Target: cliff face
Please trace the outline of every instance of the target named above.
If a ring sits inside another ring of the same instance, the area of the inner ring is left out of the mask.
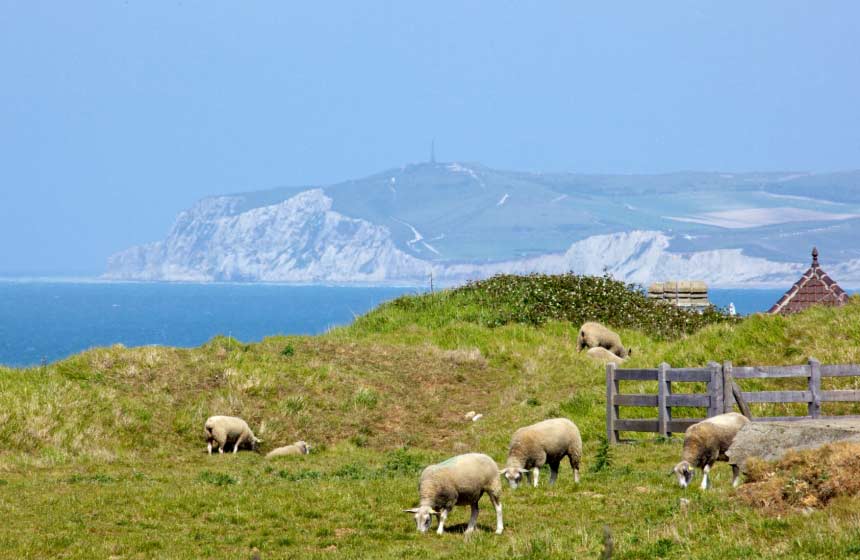
[[[123,280],[378,283],[425,283],[431,273],[441,283],[455,283],[499,273],[557,272],[608,273],[636,284],[675,278],[697,278],[714,285],[785,284],[795,282],[811,245],[818,245],[834,278],[844,285],[860,285],[860,247],[855,243],[860,222],[860,203],[834,201],[802,195],[806,180],[817,189],[823,180],[816,176],[685,174],[662,176],[590,176],[525,174],[457,164],[421,164],[323,188],[293,188],[208,198],[180,214],[165,240],[124,250],[109,259],[106,278]],[[858,173],[829,179],[836,182],[855,179]]]
[[[428,269],[427,264],[398,250],[394,245],[387,229],[363,220],[350,218],[331,210],[332,200],[318,189],[303,192],[280,203],[235,213],[240,201],[233,197],[209,198],[181,214],[165,240],[129,249],[110,257],[107,278],[115,279],[194,281],[363,282],[377,282],[422,277]]]

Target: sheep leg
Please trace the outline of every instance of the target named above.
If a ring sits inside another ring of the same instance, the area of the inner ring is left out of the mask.
[[[739,477],[740,473],[739,466],[734,464],[730,466],[732,466],[733,476],[732,485],[735,489],[736,488],[740,485],[740,481]]]
[[[550,465],[550,474],[549,485],[554,485],[558,476],[558,469],[559,469],[558,465]]]
[[[712,465],[705,465],[703,469],[703,479],[701,485],[701,490],[707,490],[709,486],[709,472]]]
[[[233,453],[235,454],[238,450],[241,445],[245,440],[245,434],[240,434],[237,438],[234,444]]]
[[[532,483],[534,488],[537,488],[538,486],[539,475],[540,471],[538,467],[534,467],[531,473]]]
[[[491,493],[489,495],[496,513],[497,521],[496,534],[502,534],[504,526],[503,525],[502,506],[498,495]]]
[[[215,426],[211,431],[207,440],[211,444],[218,448],[219,454],[222,454],[224,451],[224,446],[227,439],[226,433],[221,429]]]
[[[207,450],[208,448],[208,454],[211,455],[212,453],[212,442],[210,441],[208,441]]]
[[[574,474],[574,483],[580,483],[579,462],[574,460],[573,455],[568,455],[570,464],[573,470]]]
[[[442,535],[444,532],[444,525],[447,519],[448,513],[448,509],[442,509],[438,515],[439,521],[438,523],[437,534]]]
[[[465,531],[466,534],[471,533],[475,528],[477,523],[477,519],[479,512],[479,507],[477,502],[471,504],[471,516]]]

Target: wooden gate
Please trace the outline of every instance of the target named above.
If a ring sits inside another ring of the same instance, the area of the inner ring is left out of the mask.
[[[860,376],[860,365],[822,365],[812,357],[806,365],[785,366],[733,367],[731,362],[712,362],[702,368],[673,368],[664,362],[656,369],[619,369],[613,364],[607,364],[606,371],[607,440],[612,443],[618,442],[620,432],[627,431],[656,433],[665,437],[685,431],[687,427],[709,417],[734,410],[736,403],[746,415],[752,417],[746,403],[807,403],[807,415],[751,418],[755,421],[778,420],[801,420],[821,417],[821,402],[860,402],[860,390],[821,390],[821,378]],[[807,378],[807,390],[756,391],[743,392],[735,381],[743,379],[775,379],[780,378]],[[621,393],[620,381],[657,381],[657,393]],[[657,419],[620,418],[620,407],[657,407]],[[705,409],[705,416],[696,418],[674,418],[672,409],[678,407],[695,407]],[[702,393],[679,393],[673,383],[706,382],[706,390]]]

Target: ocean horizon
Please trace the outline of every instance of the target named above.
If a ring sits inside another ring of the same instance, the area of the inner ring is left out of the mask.
[[[272,335],[314,335],[347,324],[378,305],[402,295],[424,293],[430,288],[411,285],[385,286],[302,285],[267,283],[115,282],[98,279],[46,278],[0,278],[0,366],[23,367],[59,360],[90,348],[120,344],[127,346],[159,345],[194,348],[219,335],[228,335],[244,342],[255,342]],[[711,302],[720,308],[732,303],[740,315],[766,311],[786,291],[786,288],[715,288],[708,291]]]

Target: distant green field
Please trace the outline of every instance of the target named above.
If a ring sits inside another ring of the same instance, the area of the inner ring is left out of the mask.
[[[594,471],[604,429],[604,370],[575,351],[577,324],[551,317],[536,324],[512,319],[492,327],[464,306],[462,295],[445,294],[387,304],[348,326],[318,337],[273,337],[252,345],[219,336],[196,350],[159,347],[95,349],[42,368],[0,371],[0,558],[250,558],[255,546],[261,558],[597,558],[602,550],[604,524],[613,531],[616,558],[860,558],[859,499],[838,499],[825,510],[776,518],[751,509],[735,499],[727,465],[717,466],[712,491],[682,490],[666,474],[680,455],[680,440],[660,441],[650,437],[611,448],[609,465]],[[582,429],[585,450],[582,483],[575,486],[569,468],[562,467],[558,486],[503,491],[505,533],[493,535],[494,515],[485,497],[476,535],[463,539],[468,507],[454,510],[445,536],[417,534],[413,519],[400,511],[417,503],[417,476],[423,466],[464,451],[482,451],[503,464],[510,435],[517,427],[552,416],[569,416]],[[841,309],[814,309],[792,318],[753,316],[741,322],[717,322],[692,334],[657,335],[628,324],[619,332],[635,348],[630,367],[651,367],[664,360],[675,366],[696,366],[715,359],[743,364],[799,364],[812,355],[825,363],[860,363],[860,299]],[[311,456],[270,460],[252,452],[207,456],[201,426],[211,414],[234,414],[246,418],[268,449],[304,438],[316,446]],[[462,416],[472,409],[485,415],[476,423]]]

